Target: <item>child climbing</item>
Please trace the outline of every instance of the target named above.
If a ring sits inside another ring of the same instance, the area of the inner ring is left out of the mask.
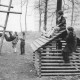
[[[77,45],[77,38],[75,33],[73,27],[68,27],[67,30],[67,35],[65,39],[67,44],[66,45],[62,51],[62,53],[63,59],[65,63],[69,63],[70,62],[69,57],[69,55],[75,51],[76,51]]]
[[[49,38],[50,37],[51,37],[60,31],[67,29],[66,28],[66,20],[63,16],[63,11],[61,9],[57,14],[57,18],[56,22],[57,26],[56,27],[52,27],[52,28],[49,32],[43,31],[42,32],[44,36]]]

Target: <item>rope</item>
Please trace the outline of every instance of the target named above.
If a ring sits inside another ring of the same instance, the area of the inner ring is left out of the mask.
[[[21,14],[20,16],[20,24],[21,32],[22,34],[22,29],[21,18]],[[21,12],[22,14],[22,0],[21,1]]]
[[[27,20],[26,19],[27,13],[28,1],[29,0],[27,0],[26,5],[25,17],[25,33],[27,30],[27,22],[26,24]]]

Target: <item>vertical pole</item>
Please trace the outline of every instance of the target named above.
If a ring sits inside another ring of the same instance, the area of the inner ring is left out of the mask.
[[[58,19],[57,15],[58,11],[62,10],[62,0],[57,0],[57,4],[56,15],[56,26],[57,24]],[[56,47],[57,49],[61,49],[62,48],[62,44],[59,39],[56,43]]]
[[[21,13],[20,15],[20,24],[21,32],[22,34],[22,29],[21,18]],[[22,0],[21,1],[21,11],[22,13]]]
[[[48,0],[45,0],[45,8],[44,19],[44,29],[46,32],[47,20],[47,10]]]
[[[4,26],[4,28],[1,40],[0,51],[0,55],[1,53],[2,48],[4,37],[6,28],[9,16],[9,12],[7,12],[6,18]],[[8,6],[8,11],[10,11],[11,3],[12,5],[12,0],[10,0],[9,7]]]
[[[62,0],[57,0],[57,4],[56,15],[56,25],[57,23],[57,12],[62,9]]]
[[[29,0],[27,0],[26,4],[26,8],[25,17],[25,33],[27,30],[27,18],[26,20],[27,13],[28,1]]]
[[[41,30],[41,13],[42,15],[41,8],[41,0],[39,0],[39,33]]]
[[[73,26],[73,22],[74,10],[74,0],[72,0],[72,10],[71,21],[71,26]]]
[[[62,9],[62,0],[57,0],[57,11],[56,9],[57,12]]]

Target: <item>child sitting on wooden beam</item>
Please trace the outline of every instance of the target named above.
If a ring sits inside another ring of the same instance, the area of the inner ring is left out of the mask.
[[[57,17],[56,22],[57,26],[56,27],[52,27],[52,29],[48,32],[47,32],[43,30],[42,32],[44,36],[50,38],[51,37],[60,31],[67,29],[66,28],[66,20],[63,16],[63,11],[60,10],[57,14]]]

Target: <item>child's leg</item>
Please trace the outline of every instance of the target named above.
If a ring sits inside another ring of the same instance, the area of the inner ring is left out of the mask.
[[[25,45],[23,45],[22,48],[22,54],[25,54]]]
[[[14,49],[15,54],[17,51],[16,46]]]
[[[62,53],[63,59],[65,63],[69,63],[70,62],[69,57],[69,53],[63,51]]]
[[[21,54],[22,56],[22,45],[20,43],[20,48]]]
[[[14,52],[16,53],[17,52],[16,45],[15,43],[14,48]]]

